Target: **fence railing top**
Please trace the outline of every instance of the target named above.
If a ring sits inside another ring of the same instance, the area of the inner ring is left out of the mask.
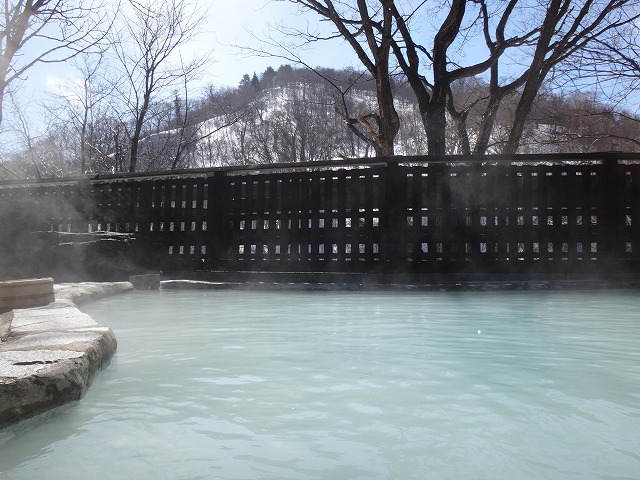
[[[608,152],[594,152],[592,153],[558,154],[531,154],[497,155],[401,156],[354,158],[343,158],[334,160],[313,162],[283,163],[223,166],[165,171],[141,172],[124,172],[109,174],[100,173],[63,177],[5,180],[0,181],[0,188],[34,185],[43,186],[51,185],[72,184],[83,182],[94,183],[108,183],[116,181],[146,179],[164,179],[191,177],[211,177],[217,173],[233,175],[264,173],[283,171],[296,171],[349,168],[354,167],[369,168],[378,166],[440,164],[475,164],[562,163],[598,162],[607,161],[640,162],[640,153]]]

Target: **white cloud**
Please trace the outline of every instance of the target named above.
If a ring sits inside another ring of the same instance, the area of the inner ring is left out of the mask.
[[[45,85],[49,92],[62,97],[71,103],[77,103],[81,102],[80,93],[84,87],[82,78],[65,78],[51,75],[47,75]]]

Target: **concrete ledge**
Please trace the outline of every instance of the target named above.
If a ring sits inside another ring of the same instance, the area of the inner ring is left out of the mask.
[[[8,336],[10,331],[11,323],[14,317],[13,310],[5,311],[0,310],[0,343],[5,341]]]
[[[129,280],[132,284],[136,290],[157,290],[160,288],[161,280],[161,274],[144,274],[140,275],[129,276]]]
[[[4,281],[0,282],[0,309],[28,308],[46,305],[55,301],[53,283],[53,278],[30,278]]]
[[[132,290],[133,286],[129,282],[109,283],[64,284],[55,286],[56,301],[44,307],[15,310],[9,334],[5,342],[0,344],[0,429],[59,406],[79,399],[89,386],[96,372],[108,365],[116,350],[117,342],[114,334],[109,328],[98,324],[90,317],[77,309],[77,305],[92,300]]]
[[[222,289],[230,289],[239,287],[243,284],[230,282],[213,282],[193,280],[166,280],[160,282],[160,289],[167,290],[175,290],[192,289],[199,290]]]
[[[161,289],[223,289],[227,288],[259,290],[312,290],[327,291],[344,290],[367,291],[480,291],[531,290],[582,290],[619,289],[640,288],[640,275],[629,273],[602,276],[583,274],[546,275],[538,274],[389,274],[371,274],[336,272],[261,272],[239,271],[203,271],[199,272],[180,272],[172,277],[180,280],[167,280],[161,282]]]

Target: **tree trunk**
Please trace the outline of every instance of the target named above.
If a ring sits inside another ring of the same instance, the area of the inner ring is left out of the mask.
[[[387,76],[387,81],[377,81],[377,87],[378,107],[380,112],[379,131],[379,141],[380,153],[384,156],[394,156],[394,143],[400,126],[398,113],[395,109],[393,102],[393,95],[390,84]]]
[[[142,129],[150,101],[151,92],[148,88],[144,96],[143,105],[138,114],[135,124],[134,133],[131,140],[129,168],[129,172],[136,172],[137,167],[139,143]]]
[[[371,48],[375,61],[375,67],[373,73],[376,80],[376,88],[379,116],[379,144],[381,152],[383,156],[394,156],[394,143],[400,127],[399,117],[394,105],[394,99],[389,70],[389,61],[391,45],[391,36],[392,18],[391,11],[389,7],[389,0],[380,0],[384,10],[383,15],[383,31],[379,46],[375,49],[373,42],[370,38]],[[361,12],[365,11],[361,7]]]
[[[503,154],[513,154],[517,153],[523,134],[526,122],[532,109],[533,103],[536,98],[541,85],[543,76],[536,76],[535,81],[529,81],[526,85],[516,109],[514,121],[506,144],[502,151]]]
[[[537,95],[541,85],[552,64],[548,64],[545,60],[558,24],[563,18],[570,4],[569,0],[551,0],[547,9],[529,71],[524,84],[524,89],[516,109],[514,121],[506,144],[502,152],[504,154],[516,154],[523,134],[526,121],[531,111],[533,103]]]
[[[503,97],[491,96],[488,104],[483,114],[478,137],[473,153],[477,155],[486,155],[491,139],[491,135],[493,131],[498,110],[500,106]]]
[[[80,137],[80,146],[81,174],[86,173],[86,158],[87,130],[89,114],[89,108],[90,103],[88,91],[89,85],[88,79],[85,79],[84,84],[84,103],[83,116]]]
[[[446,154],[446,110],[447,94],[451,86],[451,78],[448,71],[448,49],[458,35],[465,12],[466,0],[453,0],[448,14],[434,38],[433,53],[433,84],[432,93],[428,110],[427,129],[428,155],[441,156]]]
[[[0,81],[0,125],[2,124],[3,116],[4,96],[4,92],[6,85],[4,81]]]
[[[446,93],[440,88],[434,90],[428,108],[426,118],[422,118],[425,123],[427,139],[428,154],[432,156],[442,156],[446,154],[446,102],[447,98]]]

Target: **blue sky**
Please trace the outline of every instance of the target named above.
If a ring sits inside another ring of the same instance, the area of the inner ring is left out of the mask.
[[[283,24],[290,27],[317,29],[320,25],[317,16],[311,13],[303,15],[297,6],[288,1],[278,0],[209,0],[211,6],[204,32],[199,43],[205,49],[209,44],[213,50],[213,62],[206,76],[209,82],[218,85],[236,86],[244,73],[262,72],[269,66],[275,67],[288,62],[280,58],[263,58],[256,56],[251,56],[235,47],[239,45],[260,49],[265,46],[258,39],[278,38],[277,25]],[[313,66],[331,66],[342,67],[351,65],[354,61],[350,48],[338,41],[319,43],[310,48],[300,52],[306,62]]]
[[[261,48],[261,42],[257,39],[277,36],[274,26],[280,23],[297,26],[304,26],[308,23],[318,25],[314,15],[301,16],[298,7],[287,1],[277,0],[199,0],[200,6],[207,9],[205,20],[201,28],[202,32],[195,41],[183,48],[184,53],[197,52],[212,52],[212,62],[205,74],[205,80],[216,85],[236,86],[244,73],[262,72],[267,66],[278,66],[285,61],[277,58],[260,58],[256,56],[249,56],[239,50],[238,45]],[[70,69],[63,65],[50,64],[36,66],[30,71],[27,90],[47,89],[52,77],[65,77],[71,74]],[[350,53],[347,47],[342,50],[344,54],[344,63],[340,55],[336,56],[336,49],[326,45],[320,45],[308,53],[313,65],[324,65],[336,62],[346,64]]]
[[[201,28],[202,32],[195,41],[181,49],[183,55],[211,52],[211,60],[199,81],[192,85],[192,96],[196,97],[209,84],[216,86],[237,86],[244,74],[262,73],[269,65],[275,68],[288,61],[280,58],[256,56],[241,50],[237,46],[244,46],[258,50],[265,48],[260,39],[278,38],[277,25],[284,24],[291,27],[318,29],[318,18],[313,14],[302,15],[298,7],[287,0],[198,0],[199,7],[207,9],[205,20]],[[33,67],[18,87],[17,98],[24,116],[29,119],[32,135],[37,135],[43,126],[40,104],[57,91],[64,82],[73,80],[79,74],[67,64],[49,64],[38,64]],[[353,54],[348,46],[336,41],[330,43],[319,43],[303,52],[304,60],[313,66],[333,66],[338,68],[354,64]]]

